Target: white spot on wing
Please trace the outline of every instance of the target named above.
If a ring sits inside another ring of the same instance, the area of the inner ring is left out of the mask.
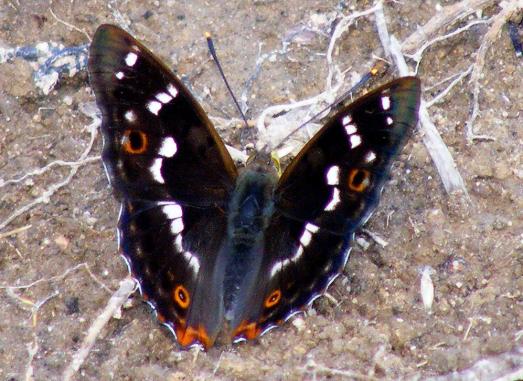
[[[182,232],[184,228],[184,226],[183,222],[181,218],[178,218],[171,221],[171,232],[176,235]]]
[[[292,257],[276,262],[272,267],[270,271],[270,276],[273,277],[287,266],[295,262],[303,255],[304,251],[304,247],[307,247],[310,243],[313,234],[319,231],[319,226],[311,223],[306,223],[305,229],[300,238],[300,244],[296,250]]]
[[[156,115],[158,115],[158,113],[160,110],[162,106],[162,105],[160,102],[156,101],[151,101],[147,103],[147,109],[152,113]]]
[[[326,211],[331,211],[335,209],[336,205],[338,205],[340,202],[341,201],[340,196],[340,192],[338,188],[333,188],[333,193],[331,201],[328,204],[324,209]]]
[[[171,95],[174,99],[178,94],[178,91],[174,85],[170,84],[167,86],[167,90]]]
[[[273,277],[280,271],[283,269],[283,262],[285,261],[277,261],[272,267],[270,271],[270,276]]]
[[[165,181],[162,175],[161,170],[163,159],[159,158],[156,158],[153,163],[149,169],[153,177],[153,179],[160,183],[164,184],[166,182]]]
[[[312,237],[311,231],[305,230],[300,238],[300,243],[305,247],[309,245],[311,241]]]
[[[123,72],[121,71],[120,71],[115,74],[115,75],[117,79],[122,80],[124,77],[125,76]]]
[[[338,185],[339,183],[339,167],[337,166],[331,166],[327,173],[326,178],[327,176],[327,183],[330,185]]]
[[[182,252],[183,252],[183,238],[180,234],[176,236],[175,241],[175,247],[177,251]]]
[[[391,125],[393,124],[393,120],[392,117],[388,116],[386,119],[386,121],[387,125]]]
[[[129,110],[125,112],[124,116],[127,121],[132,122],[136,121],[136,115],[133,110]]]
[[[376,158],[376,154],[372,151],[368,151],[364,158],[364,159],[366,163],[370,163],[374,161]]]
[[[352,118],[351,115],[346,115],[346,116],[342,118],[342,125],[345,126],[352,122]]]
[[[350,136],[350,140],[351,148],[355,148],[361,144],[361,137],[359,135],[355,134]]]
[[[125,63],[129,66],[131,67],[137,62],[138,56],[136,53],[132,52],[129,52],[125,58]]]
[[[388,95],[383,95],[381,99],[382,106],[383,110],[389,110],[391,105],[390,98]]]
[[[348,135],[351,135],[357,132],[357,130],[356,126],[352,124],[349,124],[345,126],[345,130]]]
[[[182,217],[183,216],[183,212],[181,206],[178,204],[174,203],[172,204],[168,204],[163,206],[162,208],[162,212],[166,215],[169,220],[171,220]]]
[[[318,232],[320,228],[316,225],[311,223],[307,223],[305,227],[305,229],[312,233],[314,233]]]
[[[158,152],[159,155],[162,156],[169,158],[174,156],[176,154],[177,150],[177,145],[173,138],[172,137],[168,137],[164,139],[163,138],[162,144]]]
[[[293,257],[292,256],[292,261],[295,261],[299,259],[302,255],[304,251],[303,247],[304,246],[300,245],[297,250]]]
[[[198,259],[195,255],[188,251],[184,252],[183,251],[184,258],[188,261],[188,265],[192,270],[195,276],[199,271],[200,267],[200,263]]]
[[[157,99],[164,104],[169,103],[173,98],[173,97],[166,93],[162,92],[156,95],[156,99]]]

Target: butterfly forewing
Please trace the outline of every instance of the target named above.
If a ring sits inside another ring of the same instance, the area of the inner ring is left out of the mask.
[[[382,188],[388,177],[392,161],[403,146],[417,123],[420,94],[420,84],[418,79],[407,76],[375,90],[339,111],[309,142],[287,168],[279,182],[274,194],[275,211],[265,232],[265,251],[255,294],[245,302],[244,312],[237,320],[236,337],[252,338],[298,311],[323,292],[329,284],[342,269],[348,257],[348,248],[355,230],[365,222],[377,205]]]
[[[129,197],[152,200],[173,198],[196,205],[215,203],[226,204],[230,192],[234,186],[236,169],[223,144],[205,113],[182,83],[140,43],[120,28],[109,25],[102,25],[95,34],[90,50],[89,67],[90,81],[103,116],[104,149],[103,158],[113,185],[117,191]],[[197,178],[198,186],[194,186]]]
[[[90,48],[89,69],[90,81],[103,116],[102,129],[104,140],[103,159],[109,178],[122,203],[119,225],[120,247],[134,277],[139,281],[144,296],[157,310],[159,320],[172,329],[183,346],[199,343],[210,347],[221,322],[221,287],[215,287],[218,268],[216,257],[226,233],[226,208],[236,180],[236,169],[222,142],[202,109],[174,74],[128,33],[115,26],[101,25],[95,34]]]
[[[418,78],[406,77],[392,82],[375,90],[336,113],[300,152],[283,174],[276,191],[276,204],[283,213],[314,223],[337,234],[345,234],[353,231],[365,221],[364,215],[368,215],[378,201],[381,190],[390,170],[390,166],[397,153],[403,146],[416,124],[419,105],[420,87]]]

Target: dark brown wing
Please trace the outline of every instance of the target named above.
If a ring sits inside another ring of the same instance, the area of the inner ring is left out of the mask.
[[[252,338],[284,320],[301,309],[322,293],[343,268],[349,253],[348,247],[356,229],[366,222],[378,203],[383,186],[387,180],[392,162],[405,143],[417,123],[420,98],[420,81],[413,77],[405,77],[394,81],[371,92],[338,112],[311,140],[301,151],[285,171],[278,184],[274,195],[275,211],[265,231],[265,242],[264,255],[255,293],[246,300],[241,310],[246,312],[236,316],[236,338]]]
[[[133,275],[138,281],[145,296],[158,312],[158,318],[175,332],[181,345],[187,346],[199,343],[210,347],[221,322],[222,289],[220,283],[216,284],[216,258],[226,231],[226,209],[230,194],[233,190],[237,174],[234,164],[223,144],[205,113],[178,78],[147,49],[121,28],[110,25],[101,25],[95,34],[91,46],[88,66],[91,84],[103,116],[102,131],[104,140],[103,161],[111,183],[122,202],[122,210],[119,223],[120,247]]]

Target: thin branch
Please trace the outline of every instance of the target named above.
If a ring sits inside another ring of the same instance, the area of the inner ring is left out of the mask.
[[[441,36],[436,37],[431,40],[426,42],[414,53],[410,55],[406,54],[404,55],[416,61],[417,62],[415,70],[415,73],[418,73],[419,67],[423,58],[424,51],[430,47],[438,42],[447,40],[469,29],[473,26],[480,24],[490,23],[491,19],[486,20],[476,20],[469,23],[463,27],[456,29],[449,33]]]
[[[456,23],[470,15],[488,6],[495,4],[497,0],[466,0],[444,7],[439,11],[425,24],[403,41],[401,48],[405,54],[412,54],[422,46],[428,40],[443,30],[448,26]]]
[[[69,184],[79,169],[79,165],[96,160],[95,157],[87,158],[92,149],[95,140],[97,136],[97,125],[96,127],[97,120],[95,120],[88,128],[90,132],[90,140],[87,146],[77,161],[70,164],[70,172],[63,180],[49,186],[41,195],[25,205],[16,210],[8,217],[4,221],[0,222],[0,231],[8,225],[14,220],[39,204],[48,203],[51,197],[59,190]],[[57,162],[68,163],[63,161],[55,161],[40,169],[31,171],[31,173],[35,173],[38,174],[46,171],[53,166],[58,165]],[[18,180],[8,180],[11,182],[15,182]],[[23,175],[20,179],[25,177]]]
[[[34,169],[17,178],[6,180],[0,179],[0,188],[10,184],[17,184],[22,182],[30,177],[37,176],[43,174],[54,167],[76,167],[84,165],[95,161],[99,161],[101,157],[98,155],[96,156],[91,156],[84,158],[86,159],[70,162],[72,161],[56,160],[40,168]]]
[[[90,270],[89,266],[85,263],[81,263],[68,269],[61,274],[47,278],[42,278],[27,284],[19,285],[16,286],[12,285],[0,285],[0,289],[12,290],[21,289],[27,289],[35,286],[41,283],[53,282],[61,280],[68,276],[71,273],[81,268],[85,268],[88,273],[93,280],[109,293],[113,293],[113,291],[97,278],[95,274]]]
[[[60,23],[61,23],[69,28],[77,31],[85,35],[88,41],[91,42],[92,40],[88,33],[85,31],[61,19],[53,12],[52,8],[49,8],[49,11],[54,18]]]
[[[62,375],[62,380],[66,381],[71,380],[80,368],[89,354],[96,340],[113,315],[117,312],[126,301],[134,290],[136,285],[135,281],[128,277],[121,281],[119,289],[113,294],[103,311],[98,316],[89,328],[87,334],[82,342],[81,347],[74,354],[69,364],[64,371]]]
[[[491,45],[497,40],[498,36],[506,22],[511,18],[514,13],[523,8],[523,0],[516,0],[508,2],[503,2],[499,5],[504,6],[501,12],[494,16],[492,24],[485,36],[476,57],[471,76],[471,81],[473,88],[472,93],[473,97],[472,104],[472,112],[466,124],[466,134],[468,142],[471,143],[475,140],[495,140],[492,136],[476,134],[474,130],[474,123],[480,112],[479,105],[480,79],[482,75],[485,62],[486,55]]]
[[[454,78],[450,84],[442,91],[431,100],[426,102],[426,108],[429,108],[435,104],[441,103],[443,100],[450,92],[453,88],[472,72],[472,65],[466,70],[458,74],[454,74],[451,78]],[[425,90],[429,90],[426,87]]]
[[[420,120],[420,124],[423,134],[423,141],[437,169],[444,186],[447,193],[452,193],[455,191],[460,191],[468,195],[464,182],[456,167],[456,165],[448,148],[444,143],[435,126],[431,121],[424,101],[422,99],[419,114]],[[385,31],[379,34],[383,45],[386,45],[391,54],[400,74],[404,76],[410,73],[402,53],[400,44],[392,35],[389,39]],[[376,22],[379,29],[381,24],[385,24],[384,19],[380,22]]]

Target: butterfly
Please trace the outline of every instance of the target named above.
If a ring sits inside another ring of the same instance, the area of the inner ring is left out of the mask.
[[[159,321],[171,330],[182,347],[202,346],[208,350],[216,341],[235,342],[256,338],[301,311],[323,293],[346,265],[355,231],[366,222],[377,205],[393,161],[417,123],[420,98],[420,81],[414,77],[402,77],[368,93],[332,116],[291,162],[279,179],[268,167],[265,156],[244,168],[238,169],[205,112],[178,78],[143,45],[120,27],[102,24],[97,30],[91,43],[88,65],[90,82],[102,114],[103,162],[110,182],[121,205],[117,232],[120,251],[138,284],[143,297],[155,310]]]

